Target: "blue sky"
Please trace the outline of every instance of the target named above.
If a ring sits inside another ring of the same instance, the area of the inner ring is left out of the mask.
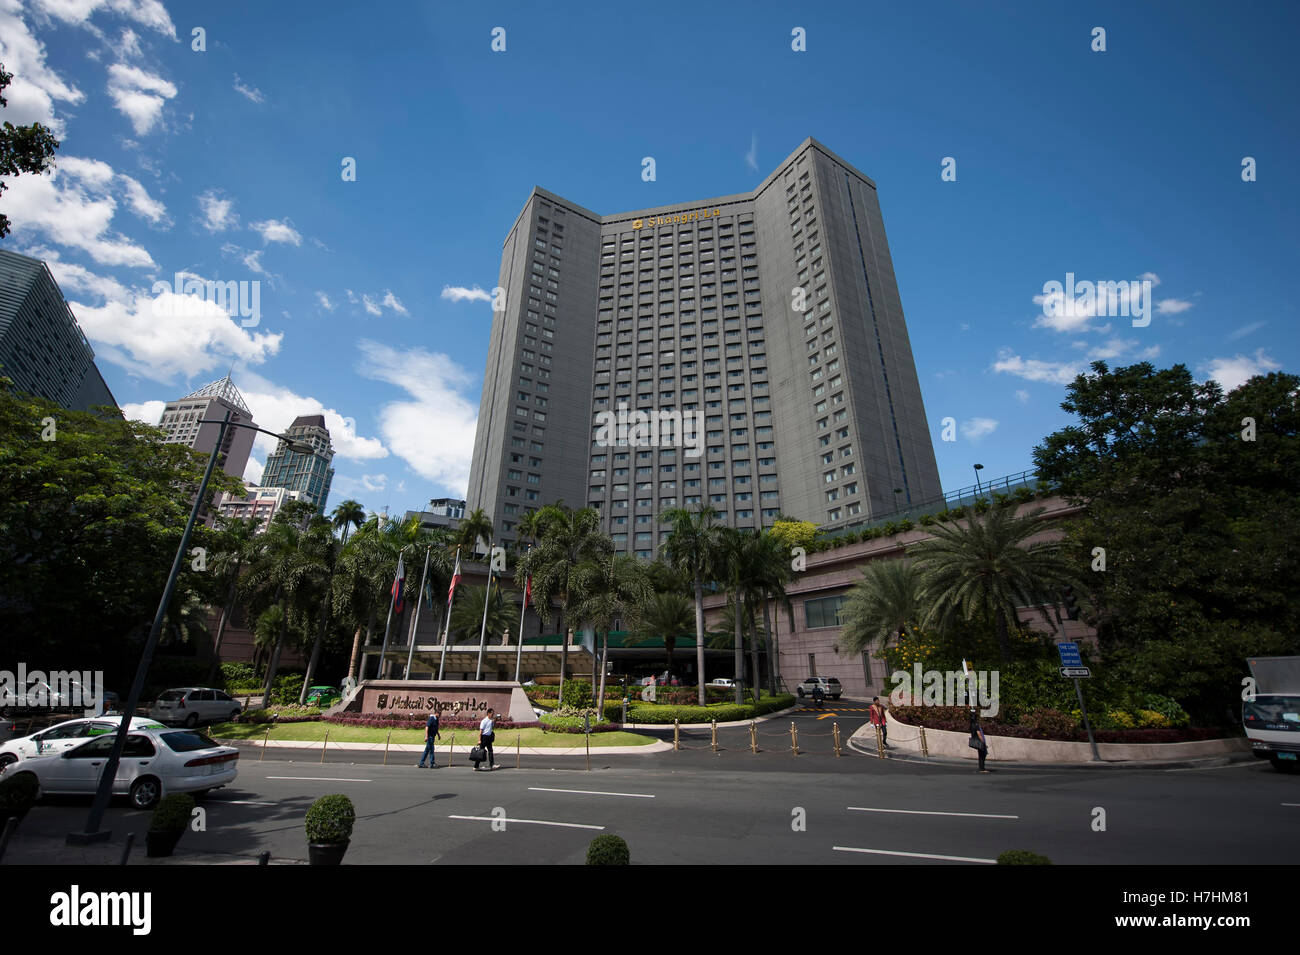
[[[488,302],[456,292],[495,285],[503,237],[535,183],[602,214],[748,191],[810,134],[876,181],[944,488],[1006,474],[1030,466],[1032,446],[1068,420],[1059,407],[1066,382],[1090,360],[1179,362],[1230,387],[1259,371],[1300,369],[1294,289],[1298,242],[1295,3],[1254,4],[1247,18],[1228,4],[785,4],[387,3],[364,6],[290,2],[187,5],[146,0],[0,0],[0,61],[15,75],[1,119],[52,124],[63,141],[55,174],[12,180],[0,203],[15,225],[4,247],[46,258],[97,352],[97,365],[130,415],[156,421],[163,402],[223,376],[229,367],[263,428],[285,428],[296,414],[325,413],[338,451],[331,507],[345,497],[397,512],[465,491],[491,318]],[[1155,305],[1149,326],[1098,314],[1044,315],[1043,286],[1070,274],[1080,281],[1151,280]],[[174,285],[177,272],[217,281],[260,282],[258,324],[203,301],[160,311],[154,282]],[[246,478],[256,480],[272,440],[259,437]],[[657,181],[641,180],[642,157],[656,158]],[[943,418],[957,421],[957,441],[940,441]],[[956,159],[956,181],[941,180],[943,157]],[[805,28],[807,51],[791,50],[793,28]],[[1256,182],[1242,181],[1243,157],[1256,160]],[[356,182],[342,180],[343,158],[356,159]],[[491,50],[493,28],[505,28],[505,52]],[[1093,28],[1105,28],[1105,52],[1093,52]]]

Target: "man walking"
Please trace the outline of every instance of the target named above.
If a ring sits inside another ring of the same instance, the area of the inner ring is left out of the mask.
[[[489,708],[486,715],[480,723],[480,745],[484,750],[489,771],[499,767],[495,763],[493,747],[494,737],[494,709]],[[475,770],[479,768],[476,763]]]
[[[970,711],[970,738],[967,745],[977,750],[979,773],[989,773],[985,768],[985,762],[988,750],[985,734],[977,719],[976,710],[972,707]]]
[[[885,708],[877,696],[873,698],[870,708],[870,720],[873,726],[877,727],[884,748],[889,748],[887,741],[887,724]]]
[[[435,740],[440,738],[438,717],[436,711],[431,713],[426,722],[426,744],[424,752],[418,764],[419,768],[425,768],[425,759],[429,759],[429,768],[436,768],[435,753]]]

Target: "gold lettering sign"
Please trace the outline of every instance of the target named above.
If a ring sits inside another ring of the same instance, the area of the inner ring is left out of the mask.
[[[634,230],[661,225],[681,224],[693,222],[702,219],[718,216],[722,213],[720,209],[713,209],[697,210],[692,212],[634,220],[632,226]]]

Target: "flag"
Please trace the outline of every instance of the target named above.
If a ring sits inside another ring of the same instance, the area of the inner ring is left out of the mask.
[[[526,610],[529,604],[531,593],[531,574],[526,579],[525,591],[524,592],[522,610]]]
[[[404,606],[404,583],[405,573],[404,564],[400,555],[399,561],[394,582],[392,587],[393,607],[394,612],[398,614],[402,613]]]
[[[458,552],[457,554],[454,569],[449,588],[447,601],[450,608],[455,590],[460,580],[461,574]]]

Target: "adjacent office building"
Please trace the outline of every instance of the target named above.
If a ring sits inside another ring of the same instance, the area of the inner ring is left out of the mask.
[[[302,498],[302,492],[278,487],[264,487],[254,484],[247,484],[245,496],[236,496],[226,493],[221,494],[218,506],[219,515],[228,519],[238,519],[257,518],[259,522],[255,533],[259,534],[265,532],[277,512],[290,500],[298,500]]]
[[[70,410],[87,411],[98,405],[118,406],[93,361],[94,353],[47,266],[41,260],[0,249],[0,374],[12,379],[19,390],[54,402]]]
[[[181,443],[206,456],[210,455],[221,431],[220,421],[225,420],[228,412],[230,422],[255,426],[251,413],[230,377],[227,376],[181,398],[167,403],[158,426],[166,433],[165,443]],[[220,466],[230,476],[242,479],[256,433],[249,428],[227,427],[223,438],[219,460]]]
[[[466,502],[462,500],[443,498],[431,500],[427,509],[423,511],[406,511],[402,520],[407,521],[414,517],[418,517],[422,528],[426,530],[438,529],[455,530],[464,517]]]
[[[596,507],[620,551],[651,558],[667,532],[660,517],[669,508],[711,505],[729,526],[761,528],[782,514],[830,526],[849,526],[942,493],[874,182],[813,139],[808,139],[752,192],[604,216],[535,187],[505,241],[498,285],[505,290],[504,309],[494,314],[468,494],[469,506],[485,508],[506,540],[523,513],[555,501]]]
[[[291,449],[284,440],[280,441],[275,451],[268,456],[260,484],[262,488],[282,488],[300,492],[300,499],[313,505],[318,513],[323,514],[335,471],[331,465],[334,452],[323,415],[298,416],[282,434],[294,442],[311,446],[313,450],[310,454]]]

